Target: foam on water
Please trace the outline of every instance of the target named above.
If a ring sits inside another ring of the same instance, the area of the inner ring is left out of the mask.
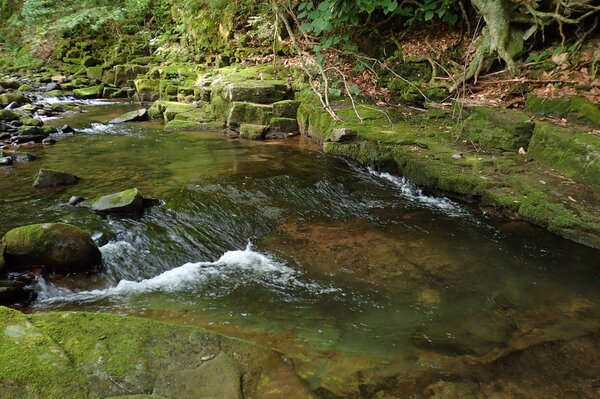
[[[122,124],[111,124],[95,123],[91,123],[90,127],[81,129],[77,129],[78,133],[91,134],[106,134],[127,135],[132,135],[132,130]]]
[[[457,216],[464,217],[468,215],[468,212],[458,204],[445,197],[437,196],[431,196],[424,194],[422,190],[409,180],[402,176],[395,176],[385,172],[378,172],[370,168],[368,168],[369,173],[380,178],[387,180],[400,189],[401,196],[410,201],[417,202],[430,208],[439,209],[452,216]]]
[[[273,291],[286,295],[288,291],[303,290],[316,294],[340,291],[336,288],[326,287],[318,283],[301,279],[300,273],[292,268],[266,255],[253,250],[249,243],[245,249],[225,252],[216,262],[188,263],[162,273],[154,277],[138,281],[123,279],[113,286],[105,288],[86,291],[73,291],[55,286],[40,278],[35,287],[38,293],[37,306],[41,306],[58,303],[81,302],[91,302],[107,298],[112,299],[124,298],[132,295],[157,292],[170,294],[183,293],[196,293],[212,296],[227,293],[239,286],[254,284],[259,284]],[[102,251],[105,256],[115,256],[118,252],[130,250],[129,246],[119,243],[113,243],[103,246]]]

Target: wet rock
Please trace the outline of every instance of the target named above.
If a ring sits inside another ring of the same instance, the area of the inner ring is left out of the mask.
[[[34,188],[44,188],[61,186],[74,185],[81,179],[74,175],[64,172],[41,168],[36,176],[35,181],[33,185]]]
[[[44,135],[44,131],[41,126],[33,126],[23,125],[18,128],[19,135]]]
[[[126,113],[119,117],[112,119],[107,123],[111,124],[116,124],[128,122],[144,121],[148,120],[148,109],[141,109],[139,110],[133,111]]]
[[[137,188],[131,189],[116,193],[103,196],[95,199],[91,204],[91,209],[96,212],[103,213],[139,213],[144,211],[144,197],[139,192]]]
[[[57,140],[50,138],[46,138],[42,140],[42,144],[48,146],[49,146],[53,145],[57,143]]]
[[[53,91],[60,90],[61,87],[60,86],[58,83],[55,83],[51,82],[53,83],[48,83],[45,87],[45,91],[49,92]]]
[[[13,152],[10,156],[14,162],[29,162],[33,161],[37,159],[37,157],[33,155],[26,152]]]
[[[26,288],[26,284],[23,282],[8,280],[0,280],[0,305],[12,305],[17,303],[22,302],[26,303],[31,301],[34,296],[34,292],[30,289]]]
[[[34,91],[34,88],[31,86],[27,84],[22,84],[17,90],[21,92],[30,92]]]
[[[74,133],[76,132],[75,129],[68,125],[64,125],[58,129],[63,133]]]
[[[4,255],[7,271],[25,271],[34,267],[44,266],[45,270],[59,273],[82,272],[91,271],[101,263],[101,253],[89,234],[80,228],[68,224],[56,223],[47,223],[23,226],[9,231],[1,240],[5,246]]]
[[[68,204],[72,206],[75,206],[83,202],[85,198],[75,195],[69,198],[71,199],[68,200]]]
[[[12,138],[9,140],[13,143],[19,144],[30,143],[41,143],[46,137],[45,135],[37,134],[20,134],[22,135],[10,137]]]
[[[0,157],[0,166],[9,166],[13,164],[13,162],[12,158],[7,156],[8,157]]]
[[[299,129],[298,124],[296,119],[290,118],[275,117],[270,119],[270,130],[268,134],[267,132],[266,138],[270,138],[269,136],[276,138],[284,138],[295,135],[299,134]]]
[[[329,137],[328,141],[335,142],[343,142],[355,140],[357,138],[357,134],[355,130],[348,128],[337,128],[332,131],[330,138]]]

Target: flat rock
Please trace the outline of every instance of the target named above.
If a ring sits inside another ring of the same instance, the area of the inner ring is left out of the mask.
[[[330,137],[328,141],[336,142],[351,141],[356,139],[357,137],[356,131],[352,129],[348,128],[335,128],[332,132]]]
[[[8,157],[0,157],[0,166],[9,166],[13,164],[13,162],[12,158],[7,156]]]
[[[74,175],[64,172],[41,168],[36,176],[35,181],[33,185],[34,188],[44,188],[61,186],[74,185],[81,179]]]
[[[91,204],[91,209],[96,212],[103,213],[139,213],[144,211],[144,198],[136,187],[128,190],[103,196],[95,199]]]
[[[107,123],[111,124],[116,124],[128,122],[143,121],[148,120],[148,109],[141,109],[139,110],[132,111],[124,114],[119,117],[112,119]]]

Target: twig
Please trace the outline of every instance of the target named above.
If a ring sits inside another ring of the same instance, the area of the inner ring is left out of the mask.
[[[110,375],[108,375],[109,379],[116,385],[121,389],[126,392],[130,394],[134,393],[133,392],[122,385],[118,382]]]

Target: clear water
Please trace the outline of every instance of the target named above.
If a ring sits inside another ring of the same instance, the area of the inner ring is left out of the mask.
[[[279,142],[254,142],[227,139],[214,132],[166,132],[158,122],[147,122],[125,125],[105,125],[109,119],[133,108],[122,104],[88,106],[86,114],[72,114],[47,123],[69,124],[80,129],[80,134],[60,137],[57,146],[22,148],[42,157],[32,163],[0,168],[1,234],[18,225],[41,222],[68,222],[89,230],[102,249],[105,269],[99,275],[41,279],[36,286],[40,296],[31,310],[36,312],[61,309],[116,312],[205,327],[273,347],[295,360],[298,371],[315,387],[324,386],[342,394],[357,371],[384,366],[391,375],[410,375],[454,371],[448,359],[468,355],[475,359],[556,339],[567,339],[598,330],[600,323],[600,252],[571,243],[523,222],[491,223],[463,204],[425,194],[401,178],[371,171],[321,153],[318,148],[300,138]],[[133,187],[165,202],[138,217],[97,216],[84,207],[67,206],[69,196],[93,197]],[[30,187],[39,167],[63,170],[83,177],[78,186],[40,191]]]

